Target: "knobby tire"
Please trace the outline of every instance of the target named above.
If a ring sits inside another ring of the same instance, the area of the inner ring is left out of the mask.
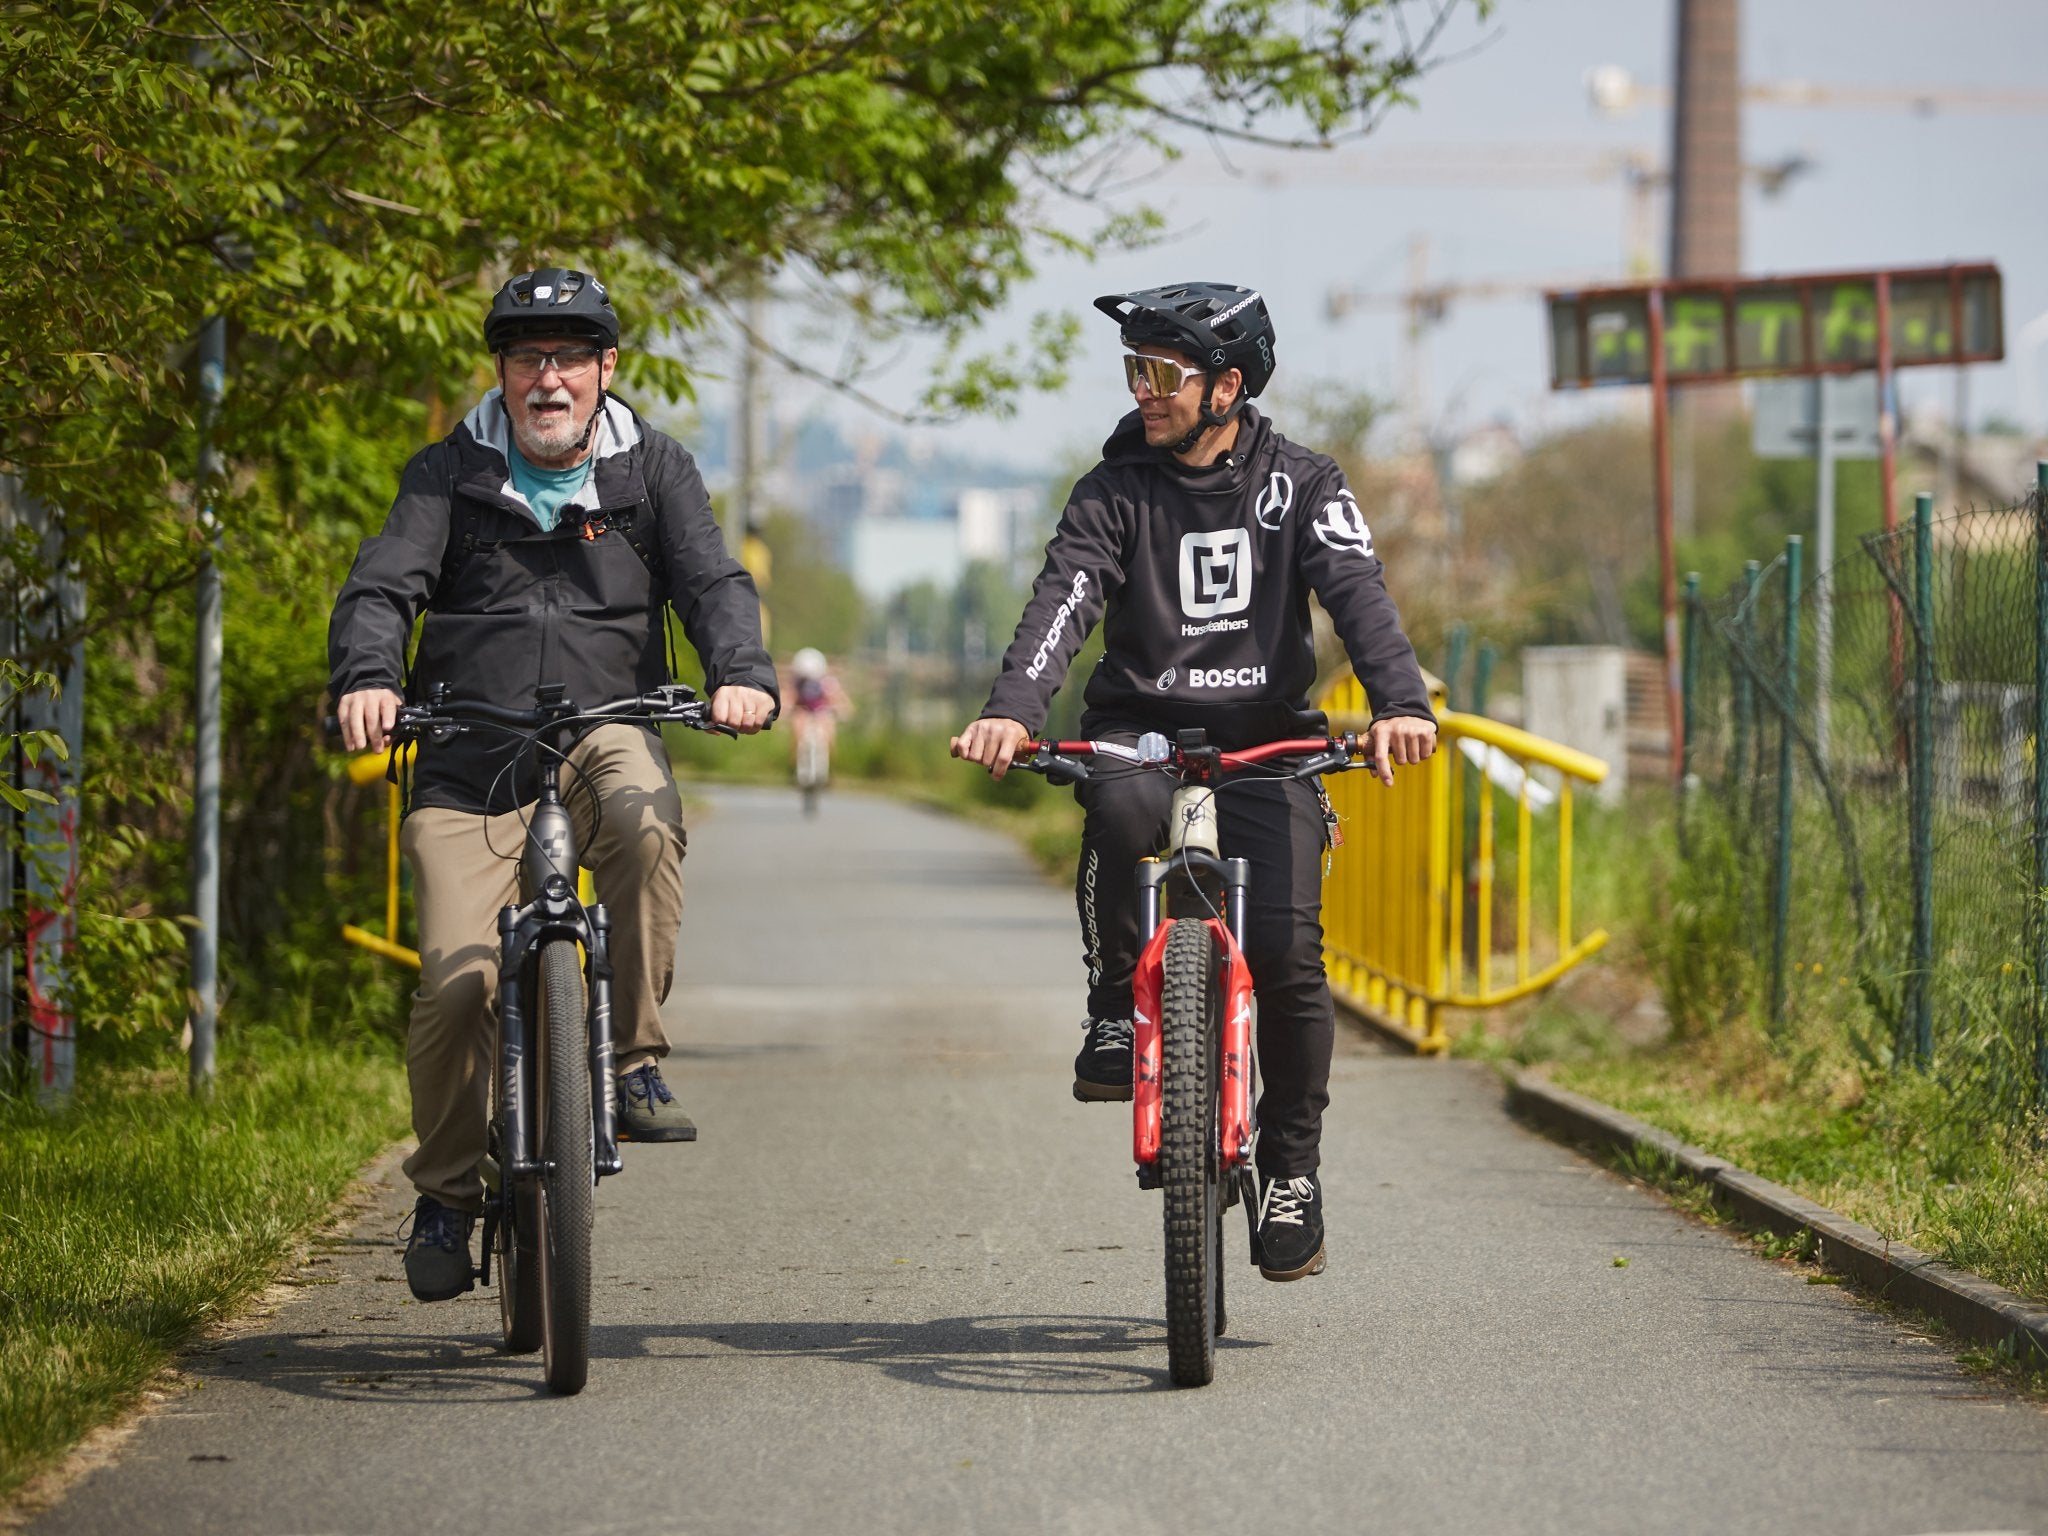
[[[561,938],[543,946],[540,962],[546,1056],[540,1146],[547,1169],[540,1182],[540,1233],[544,1274],[544,1377],[550,1391],[563,1396],[582,1391],[588,1371],[595,1174],[588,1027],[583,977],[577,944]]]
[[[1216,1339],[1224,1315],[1221,1288],[1221,1199],[1216,1138],[1219,1077],[1220,1017],[1215,946],[1209,927],[1197,920],[1176,921],[1164,950],[1161,995],[1161,1184],[1163,1189],[1169,1371],[1175,1386],[1203,1386],[1213,1379]]]

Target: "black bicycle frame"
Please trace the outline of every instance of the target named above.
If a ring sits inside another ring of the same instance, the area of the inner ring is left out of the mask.
[[[601,902],[585,906],[577,899],[573,825],[559,792],[559,753],[541,751],[541,793],[528,825],[521,863],[522,905],[504,907],[499,918],[500,1084],[508,1178],[546,1172],[538,1151],[529,1062],[535,1059],[533,1023],[522,1004],[528,979],[536,980],[541,946],[565,938],[580,944],[589,956],[588,1018],[595,1170],[600,1178],[622,1172],[612,1077],[614,1058],[608,912]]]

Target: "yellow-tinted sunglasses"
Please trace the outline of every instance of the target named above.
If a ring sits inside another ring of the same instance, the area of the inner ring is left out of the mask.
[[[1142,381],[1149,393],[1158,398],[1165,398],[1176,394],[1190,378],[1201,377],[1206,370],[1188,367],[1171,358],[1158,355],[1137,353],[1125,355],[1123,359],[1127,387],[1134,395]]]

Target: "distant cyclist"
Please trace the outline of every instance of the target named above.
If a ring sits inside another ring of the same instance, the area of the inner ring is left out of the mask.
[[[829,779],[830,754],[835,738],[837,720],[852,715],[851,701],[830,669],[825,655],[814,647],[804,647],[792,658],[788,721],[791,729],[794,770],[798,787],[804,791],[807,809],[815,806],[815,795]]]
[[[1393,606],[1365,517],[1335,462],[1286,440],[1249,404],[1274,374],[1274,330],[1260,294],[1237,286],[1195,283],[1102,297],[1095,304],[1121,325],[1125,378],[1137,404],[1106,441],[1102,461],[1075,486],[987,705],[951,748],[1001,778],[1021,744],[1043,728],[1051,698],[1090,631],[1106,613],[1105,650],[1086,687],[1082,735],[1111,741],[1199,726],[1224,749],[1324,733],[1328,723],[1308,700],[1317,672],[1308,604],[1312,593],[1329,613],[1375,709],[1368,742],[1378,777],[1432,755],[1437,731],[1422,676]],[[1218,797],[1223,854],[1252,861],[1247,950],[1258,997],[1257,1199],[1250,1207],[1256,1257],[1266,1278],[1285,1281],[1320,1272],[1326,1262],[1318,1147],[1334,1042],[1334,1013],[1323,967],[1320,909],[1327,803],[1310,782],[1242,781]],[[1132,1092],[1132,983],[1138,951],[1135,864],[1161,845],[1172,781],[1159,774],[1093,779],[1076,790],[1086,813],[1076,887],[1089,982],[1089,1016],[1073,1089],[1081,1100],[1128,1100]]]

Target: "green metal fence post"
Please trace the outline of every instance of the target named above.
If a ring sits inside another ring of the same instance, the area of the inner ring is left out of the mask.
[[[1682,858],[1687,856],[1686,802],[1690,791],[1695,732],[1695,704],[1698,682],[1698,621],[1700,574],[1696,571],[1687,573],[1684,586],[1682,661],[1682,740],[1677,813],[1677,833],[1679,853]]]
[[[1909,826],[1912,905],[1911,947],[1903,1028],[1910,1028],[1913,1063],[1924,1070],[1932,1056],[1931,987],[1933,956],[1932,862],[1932,727],[1935,678],[1931,519],[1932,495],[1924,492],[1916,496],[1914,516],[1914,597],[1915,617],[1909,781]]]
[[[2035,1086],[2037,1104],[2048,1108],[2048,761],[2048,676],[2048,461],[2037,463],[2037,486],[2033,509],[2036,541],[2034,697],[2034,802],[2033,809],[2034,881],[2032,927],[2036,1045]]]
[[[1731,796],[1738,832],[1747,825],[1750,739],[1753,711],[1753,685],[1745,662],[1753,650],[1753,614],[1760,584],[1761,564],[1753,559],[1744,563],[1745,597],[1737,630],[1737,647],[1730,659],[1731,688],[1734,708],[1734,738],[1731,762]]]
[[[1798,699],[1799,601],[1802,540],[1796,535],[1788,537],[1785,556],[1784,677],[1785,713],[1779,724],[1778,805],[1776,877],[1773,890],[1773,932],[1771,962],[1770,1022],[1775,1030],[1784,1020],[1786,952],[1792,867],[1794,735],[1794,719]]]
[[[1484,715],[1487,707],[1491,676],[1498,659],[1498,650],[1490,640],[1481,640],[1475,654],[1471,712],[1478,715]]]
[[[1469,638],[1469,627],[1463,620],[1454,624],[1448,639],[1444,680],[1446,691],[1446,706],[1454,711],[1462,708],[1464,696],[1459,679]]]

